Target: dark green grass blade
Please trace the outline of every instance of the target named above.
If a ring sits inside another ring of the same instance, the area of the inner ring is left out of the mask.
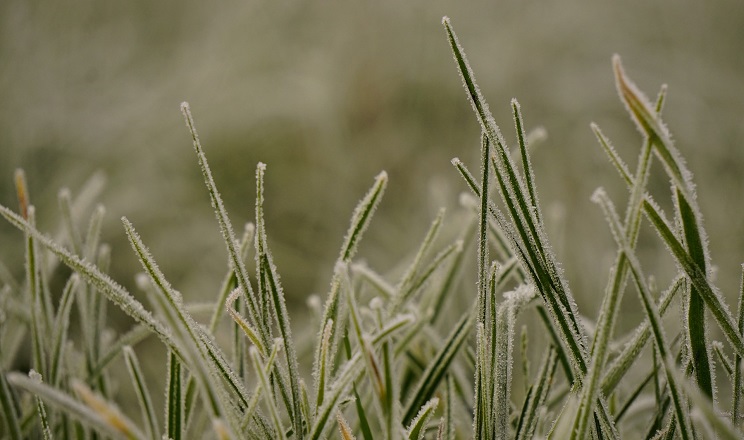
[[[167,369],[166,407],[165,410],[166,435],[173,440],[179,440],[183,438],[184,428],[184,398],[182,390],[182,382],[181,363],[176,354],[169,350]]]
[[[529,389],[522,408],[517,424],[515,435],[515,440],[527,440],[533,438],[534,433],[540,416],[539,412],[546,400],[554,379],[555,370],[558,362],[557,351],[552,346],[545,355],[537,376],[537,380]]]
[[[698,291],[731,344],[739,355],[744,355],[744,342],[735,322],[728,309],[713,286],[709,283],[707,275],[696,263],[686,250],[684,246],[674,234],[654,203],[646,196],[643,207],[646,215],[662,239],[667,245],[677,261],[683,269],[693,285]]]
[[[474,323],[475,312],[464,313],[447,338],[437,354],[432,360],[420,379],[416,388],[404,408],[403,422],[406,424],[410,423],[424,403],[432,397],[439,384],[447,372],[449,367],[469,333]]]

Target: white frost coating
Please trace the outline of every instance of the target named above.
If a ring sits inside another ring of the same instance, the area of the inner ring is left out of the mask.
[[[28,374],[31,379],[39,383],[42,383],[42,376],[40,373],[33,369],[30,369],[30,370]]]

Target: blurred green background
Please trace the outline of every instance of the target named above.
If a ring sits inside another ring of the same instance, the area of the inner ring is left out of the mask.
[[[108,182],[100,200],[108,209],[104,238],[113,245],[112,274],[130,288],[137,267],[118,219],[124,214],[134,223],[173,284],[193,300],[211,300],[226,266],[226,255],[178,105],[189,100],[209,160],[236,228],[253,217],[255,163],[267,162],[266,204],[269,239],[290,301],[301,305],[309,293],[325,293],[351,211],[381,169],[390,173],[389,189],[360,253],[383,274],[413,251],[439,206],[457,207],[458,194],[466,188],[449,161],[456,155],[477,170],[479,128],[463,92],[441,24],[442,15],[450,16],[492,110],[508,141],[515,142],[509,99],[519,98],[528,128],[544,126],[549,137],[532,156],[544,211],[563,213],[550,236],[584,314],[595,316],[615,249],[599,210],[588,201],[593,189],[603,184],[622,208],[626,197],[621,181],[600,150],[588,125],[597,122],[633,168],[641,140],[616,96],[610,62],[613,53],[621,53],[629,75],[652,97],[664,82],[670,86],[664,117],[695,176],[715,263],[720,266],[719,284],[733,302],[744,254],[744,218],[741,207],[744,161],[744,8],[740,0],[709,2],[486,1],[454,2],[424,0],[360,2],[154,1],[132,0],[124,2],[82,0],[52,2],[0,1],[0,203],[14,208],[13,169],[25,168],[42,230],[53,231],[58,225],[57,190],[65,185],[75,193],[93,173],[102,170]],[[0,258],[22,278],[22,235],[0,222]],[[656,255],[664,247],[648,232],[639,248],[642,257],[670,274],[674,263]],[[651,181],[659,199],[668,194],[668,182],[662,176]]]

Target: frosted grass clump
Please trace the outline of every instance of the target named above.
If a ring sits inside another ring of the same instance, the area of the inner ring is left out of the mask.
[[[462,80],[482,133],[480,171],[476,177],[460,159],[451,160],[469,192],[459,198],[465,221],[451,222],[443,209],[434,218],[412,258],[399,263],[401,277],[387,276],[355,256],[388,186],[388,175],[381,171],[353,211],[325,297],[310,296],[311,328],[293,329],[280,276],[271,252],[264,194],[267,165],[257,164],[255,218],[238,238],[209,166],[188,103],[181,105],[228,257],[223,282],[212,291],[209,322],[203,324],[193,314],[195,309],[167,279],[131,222],[122,217],[123,228],[144,272],[134,275],[147,305],[105,274],[110,252],[99,236],[105,208],[92,206],[92,195],[100,191],[100,178],[93,178],[76,198],[69,190],[59,191],[60,233],[54,239],[39,231],[24,172],[15,173],[19,213],[0,205],[0,214],[25,235],[25,280],[15,280],[4,264],[0,268],[0,438],[184,438],[380,439],[681,438],[742,438],[741,362],[744,352],[744,268],[737,316],[732,314],[712,278],[712,264],[692,176],[661,117],[666,86],[652,104],[629,79],[616,55],[612,65],[620,98],[643,137],[635,173],[595,123],[590,126],[630,193],[623,217],[602,187],[591,198],[603,212],[617,249],[598,316],[590,327],[581,325],[578,305],[551,249],[538,197],[529,144],[544,137],[542,130],[527,130],[519,102],[510,101],[519,147],[511,151],[490,112],[448,18],[442,21]],[[654,230],[677,263],[680,271],[660,294],[651,268],[642,266],[635,252],[643,226]],[[634,290],[646,317],[629,336],[613,334],[625,290]],[[664,213],[647,188],[655,157],[672,183],[673,212]],[[153,335],[159,339],[167,359],[166,366],[155,366],[161,377],[148,376],[138,344]],[[105,297],[136,321],[131,330],[108,339]],[[672,335],[661,319],[674,306],[685,314],[683,331]],[[725,337],[723,341],[713,340],[704,320],[708,313]],[[62,284],[51,281],[60,262],[73,271]],[[17,369],[28,337],[30,368]],[[157,381],[165,385],[163,412],[157,411]],[[120,378],[110,364],[122,356],[127,372]],[[316,334],[309,348],[299,343],[296,334]],[[130,386],[134,400],[125,402],[115,390]],[[69,332],[74,318],[81,322],[79,335]],[[91,212],[86,229],[76,220]],[[218,328],[229,328],[228,338],[217,337]]]

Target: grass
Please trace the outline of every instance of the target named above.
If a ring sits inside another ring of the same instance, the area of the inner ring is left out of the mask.
[[[94,209],[85,234],[73,220],[79,205],[68,191],[59,192],[63,236],[53,239],[36,228],[35,210],[22,171],[15,177],[20,212],[1,206],[0,214],[25,235],[25,281],[2,275],[0,335],[0,435],[4,438],[280,438],[317,439],[335,435],[344,439],[563,438],[741,438],[741,359],[744,354],[744,280],[737,315],[732,314],[716,286],[692,176],[661,117],[666,87],[652,104],[628,78],[617,55],[612,62],[619,96],[643,137],[634,174],[596,124],[591,128],[629,191],[624,218],[601,187],[591,199],[602,209],[617,249],[597,318],[589,329],[551,247],[539,202],[522,111],[516,99],[511,102],[518,144],[514,151],[507,145],[478,88],[473,73],[448,18],[442,22],[468,97],[482,131],[480,172],[475,176],[458,158],[452,161],[470,193],[461,198],[469,220],[448,226],[444,210],[433,221],[414,257],[396,281],[355,260],[363,237],[387,188],[388,174],[381,172],[355,209],[335,265],[330,288],[311,328],[294,329],[297,334],[317,334],[309,350],[294,335],[279,273],[271,253],[264,215],[265,163],[256,167],[255,219],[238,238],[214,180],[188,104],[181,105],[229,259],[223,284],[215,289],[208,324],[201,323],[159,267],[132,222],[122,217],[125,233],[143,269],[137,280],[147,306],[106,274],[110,250],[99,241],[104,208]],[[642,226],[653,230],[678,264],[679,273],[662,293],[652,281],[654,268],[644,267],[636,253]],[[635,291],[645,316],[630,337],[614,335],[625,290]],[[147,375],[135,347],[152,334],[158,338],[168,361],[157,376]],[[672,185],[673,212],[664,213],[646,187],[656,161]],[[108,333],[105,297],[137,322],[129,332],[103,340]],[[685,317],[681,332],[670,339],[662,316],[676,306]],[[24,352],[30,352],[30,364],[24,371],[14,370]],[[116,392],[130,386],[135,400],[123,402]],[[231,328],[228,345],[217,328],[226,321]],[[458,231],[453,241],[440,239],[445,226]],[[112,364],[121,357],[127,374],[118,376]],[[518,336],[520,320],[537,322]],[[60,292],[53,279],[68,273]],[[74,315],[80,323],[79,333],[69,330]],[[154,403],[161,395],[165,404],[161,415]],[[153,383],[163,384],[163,391],[153,391]],[[256,273],[248,273],[252,256]]]

